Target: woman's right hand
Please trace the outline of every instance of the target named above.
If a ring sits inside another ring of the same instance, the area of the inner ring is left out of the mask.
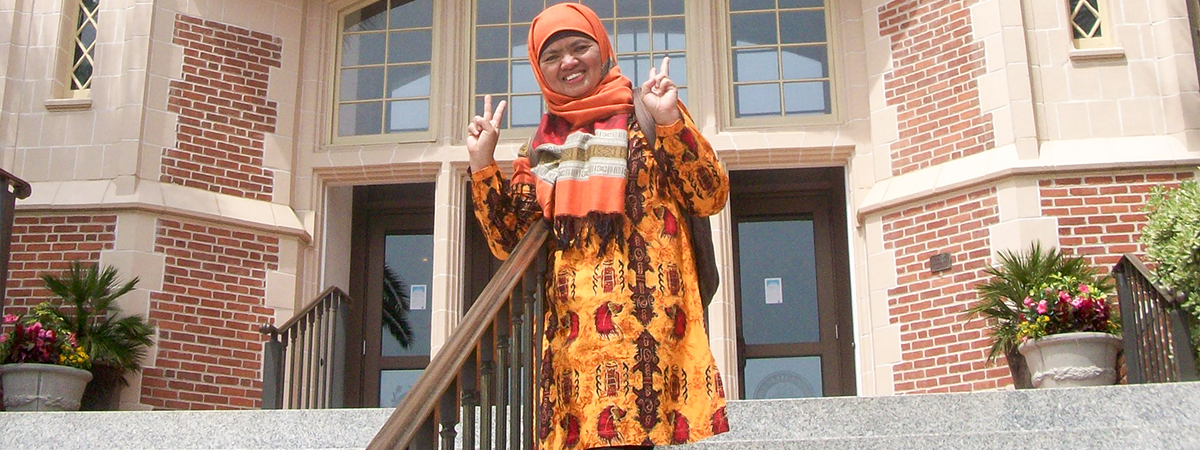
[[[473,117],[467,128],[468,133],[466,139],[471,171],[481,170],[494,163],[494,153],[499,137],[499,130],[506,105],[506,101],[501,101],[493,113],[490,95],[486,95],[484,101],[484,113]]]

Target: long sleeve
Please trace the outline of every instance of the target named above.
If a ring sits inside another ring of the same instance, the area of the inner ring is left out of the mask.
[[[657,141],[655,154],[674,176],[669,177],[670,183],[677,194],[681,205],[685,211],[698,216],[707,216],[718,213],[725,205],[729,191],[729,180],[727,172],[718,159],[709,142],[702,136],[685,108],[680,104],[683,119],[669,125],[660,125],[656,127]]]
[[[471,173],[471,190],[475,208],[475,214],[493,254],[501,260],[507,259],[510,253],[532,224],[542,216],[535,195],[527,158],[521,157],[514,161],[515,172],[512,183],[506,182],[496,163]]]

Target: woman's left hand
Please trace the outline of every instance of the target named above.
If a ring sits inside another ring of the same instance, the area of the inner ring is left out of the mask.
[[[642,84],[640,92],[642,96],[643,104],[654,119],[657,125],[670,125],[683,118],[677,105],[678,93],[676,86],[668,76],[669,57],[664,57],[661,64],[661,68],[657,71],[651,67],[648,79]]]

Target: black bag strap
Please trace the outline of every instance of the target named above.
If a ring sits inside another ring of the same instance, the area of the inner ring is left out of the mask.
[[[706,310],[719,286],[719,273],[717,268],[710,221],[708,217],[703,217],[687,214],[687,220],[691,234],[691,244],[693,256],[695,261],[701,299],[703,306]],[[634,87],[633,92],[634,116],[649,145],[653,146],[657,144],[656,123],[644,105],[640,92],[640,87]]]

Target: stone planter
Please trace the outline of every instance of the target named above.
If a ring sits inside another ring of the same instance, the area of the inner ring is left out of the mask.
[[[23,363],[0,365],[0,375],[2,379],[4,391],[3,401],[6,411],[71,411],[78,410],[83,392],[87,384],[92,378],[92,374],[85,370],[65,366],[46,364]]]
[[[1122,346],[1122,342],[1120,338],[1111,334],[1096,332],[1078,332],[1053,335],[1025,342],[1018,347],[1018,351],[1025,357],[1034,387],[1040,388],[1094,386],[1111,385],[1117,380],[1116,362],[1118,353]]]

